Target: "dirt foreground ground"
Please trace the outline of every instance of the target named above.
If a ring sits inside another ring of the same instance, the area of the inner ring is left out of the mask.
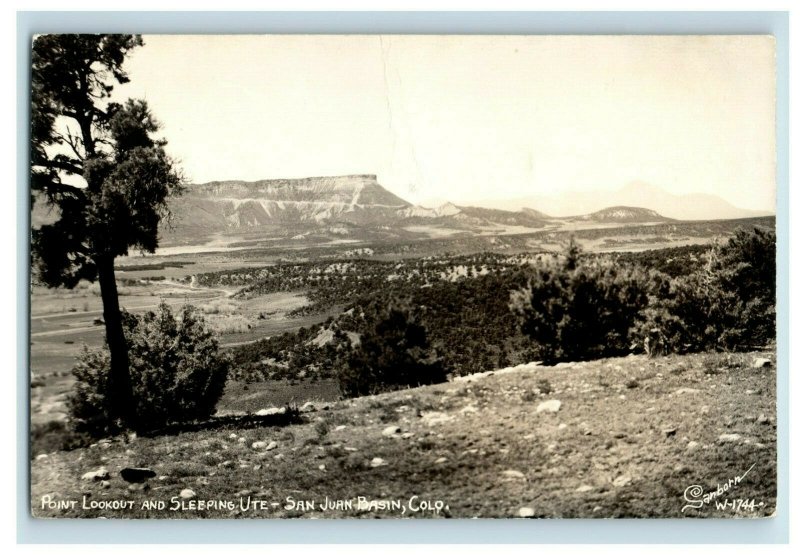
[[[279,427],[217,428],[151,438],[112,438],[75,451],[35,454],[31,466],[31,508],[36,517],[183,518],[352,518],[657,517],[698,518],[763,517],[772,515],[776,505],[775,354],[764,353],[692,355],[650,359],[638,356],[544,367],[533,364],[476,375],[443,384],[304,408],[301,423]],[[128,466],[152,469],[154,476],[140,483],[129,483],[119,473]]]

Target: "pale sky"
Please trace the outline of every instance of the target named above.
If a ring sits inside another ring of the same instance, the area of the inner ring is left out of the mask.
[[[742,208],[773,210],[775,199],[775,96],[774,43],[770,37],[724,37],[272,36],[144,36],[145,44],[127,62],[131,83],[117,89],[115,100],[129,96],[146,98],[163,127],[169,150],[192,182],[234,179],[250,180],[364,173],[376,173],[381,184],[412,203],[446,199],[459,203],[476,203],[485,198],[511,198],[565,191],[617,189],[632,181],[643,181],[677,194],[697,192],[715,194]]]

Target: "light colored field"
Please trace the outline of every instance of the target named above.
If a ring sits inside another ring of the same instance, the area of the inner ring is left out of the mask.
[[[30,369],[38,386],[31,389],[31,423],[36,424],[67,418],[66,397],[73,384],[71,369],[84,346],[97,349],[103,345],[105,330],[102,321],[102,306],[97,285],[82,285],[72,291],[47,289],[40,287],[33,288],[31,303],[32,315],[31,320]],[[248,299],[235,299],[230,297],[236,288],[203,288],[167,281],[162,281],[140,286],[120,287],[120,305],[134,314],[154,309],[163,301],[175,309],[185,304],[193,304],[200,309],[210,327],[218,333],[222,345],[245,343],[315,323],[326,316],[291,318],[286,313],[307,304],[307,298],[302,293],[286,292],[274,293]]]

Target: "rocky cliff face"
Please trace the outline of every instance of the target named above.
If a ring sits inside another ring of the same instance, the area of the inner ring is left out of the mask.
[[[409,203],[388,191],[379,184],[375,175],[351,175],[347,176],[267,180],[251,182],[237,181],[213,182],[189,186],[185,194],[174,199],[171,206],[177,228],[206,234],[274,225],[299,224],[320,224],[334,222],[347,222],[362,225],[377,223],[387,218],[394,219],[398,211],[410,207]]]

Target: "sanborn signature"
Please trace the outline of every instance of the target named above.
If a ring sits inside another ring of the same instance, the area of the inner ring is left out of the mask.
[[[689,486],[685,489],[683,497],[687,503],[681,509],[682,513],[689,509],[700,509],[719,499],[737,487],[754,467],[754,462],[744,473],[717,485],[716,489],[705,493],[704,488],[700,485],[695,484]],[[727,509],[730,503],[732,508],[736,508],[736,501],[741,501],[740,505],[750,505],[755,503],[750,500],[742,500],[730,501],[726,500],[716,502],[717,509]]]

